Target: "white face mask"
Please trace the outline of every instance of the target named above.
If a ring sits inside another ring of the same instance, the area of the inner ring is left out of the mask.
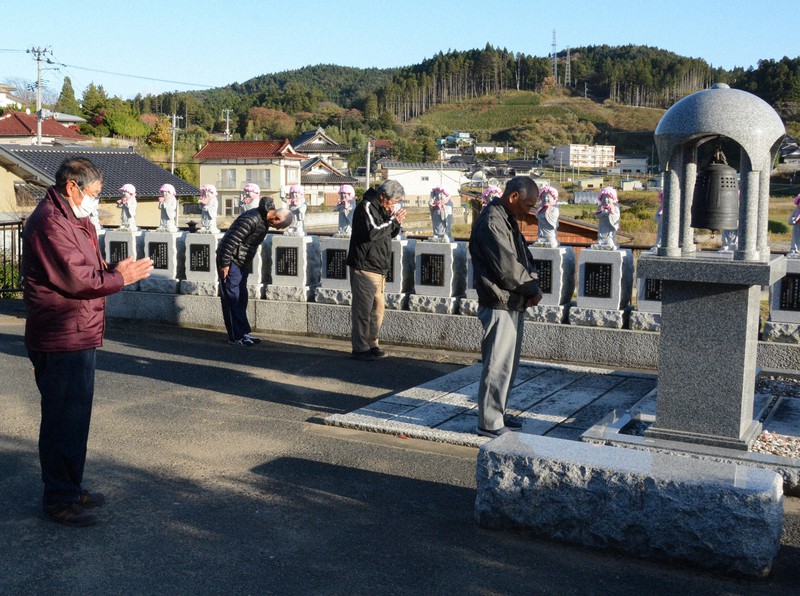
[[[74,214],[77,218],[84,218],[89,216],[96,210],[99,205],[99,198],[83,194],[82,201],[79,206],[72,204],[71,207]]]

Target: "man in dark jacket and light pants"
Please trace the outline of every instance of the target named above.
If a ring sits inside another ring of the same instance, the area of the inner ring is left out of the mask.
[[[519,423],[505,417],[505,410],[519,361],[523,334],[524,312],[528,307],[537,305],[542,297],[532,257],[527,249],[516,220],[531,212],[538,198],[538,188],[531,177],[521,176],[509,180],[501,197],[493,198],[480,214],[470,237],[469,248],[472,261],[475,287],[479,300],[478,317],[483,327],[483,336],[481,346],[483,366],[478,393],[478,435],[495,437],[522,427]]]
[[[276,210],[272,200],[266,197],[260,199],[258,207],[244,212],[233,222],[219,243],[217,250],[216,262],[221,283],[220,290],[223,318],[227,330],[229,343],[235,345],[249,347],[261,340],[250,335],[251,329],[247,316],[248,293],[247,284],[249,269],[257,251],[266,237],[269,225],[279,230],[289,226],[294,218],[289,210]]]
[[[394,207],[406,196],[403,187],[397,181],[389,180],[378,187],[377,192],[369,188],[355,209],[347,261],[349,269],[352,297],[352,357],[358,360],[373,360],[386,356],[385,352],[378,346],[378,336],[382,323],[385,305],[384,292],[386,275],[391,265],[391,239],[398,235],[406,215],[406,210],[401,208],[395,212]]]
[[[72,526],[88,526],[96,522],[96,517],[86,509],[102,506],[106,500],[101,493],[88,491],[82,486],[93,400],[97,348],[102,346],[105,323],[106,297],[120,291],[125,286],[147,277],[153,268],[153,260],[146,258],[136,261],[131,257],[109,266],[101,256],[95,227],[88,217],[97,207],[104,176],[89,159],[79,157],[65,159],[55,174],[55,181],[26,222],[23,234],[22,271],[24,278],[23,296],[26,309],[25,345],[34,368],[35,380],[41,395],[41,420],[38,444],[43,484],[43,513],[49,520]]]

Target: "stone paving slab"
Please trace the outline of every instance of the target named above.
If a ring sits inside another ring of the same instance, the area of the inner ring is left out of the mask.
[[[521,432],[578,441],[582,433],[616,409],[627,408],[643,400],[656,386],[656,376],[651,374],[529,361],[521,361],[509,401],[508,412],[524,424]],[[476,399],[482,366],[478,363],[423,384],[389,396],[349,413],[328,416],[324,421],[330,425],[462,445],[479,447],[491,439],[475,434],[477,423]]]

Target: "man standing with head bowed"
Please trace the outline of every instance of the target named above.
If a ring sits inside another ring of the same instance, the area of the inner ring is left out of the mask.
[[[478,434],[493,438],[521,428],[521,424],[505,416],[506,407],[519,363],[524,325],[524,312],[528,307],[537,305],[542,297],[532,257],[526,246],[517,221],[532,211],[538,198],[538,188],[532,178],[519,175],[508,182],[502,195],[492,199],[481,212],[471,234],[469,248],[473,264],[474,282],[479,302],[478,317],[483,327],[481,349],[483,366],[478,392]]]
[[[41,397],[41,421],[39,439],[39,453],[44,487],[42,504],[45,517],[55,522],[75,526],[87,526],[96,522],[96,516],[86,510],[104,505],[105,497],[100,493],[90,492],[82,486],[94,391],[96,349],[102,346],[105,323],[106,296],[119,292],[124,286],[148,277],[154,265],[150,258],[134,261],[133,256],[109,266],[102,258],[95,229],[88,219],[102,189],[103,175],[89,159],[67,158],[56,172],[55,183],[27,220],[23,234],[22,270],[25,280],[23,296],[27,313],[25,343]]]

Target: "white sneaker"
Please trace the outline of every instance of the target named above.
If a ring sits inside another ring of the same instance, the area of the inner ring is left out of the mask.
[[[245,334],[242,339],[247,339],[254,343],[255,344],[261,343],[262,340],[249,334]]]
[[[229,344],[247,347],[253,346],[255,343],[254,341],[246,336],[244,336],[237,340],[229,340]]]

